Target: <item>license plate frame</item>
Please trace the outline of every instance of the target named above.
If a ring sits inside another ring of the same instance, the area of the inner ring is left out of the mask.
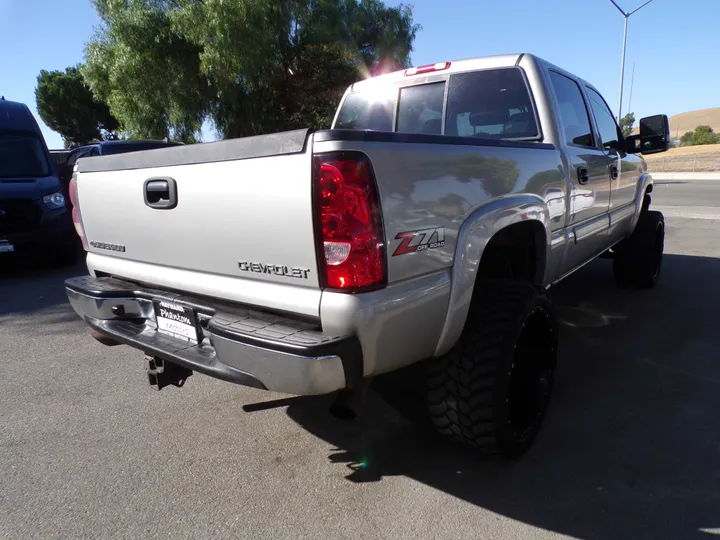
[[[5,239],[0,239],[0,253],[8,253],[13,252],[15,251],[15,247],[9,240]]]
[[[202,338],[200,329],[194,308],[176,302],[156,299],[153,302],[158,333],[182,341],[191,345],[198,345]]]

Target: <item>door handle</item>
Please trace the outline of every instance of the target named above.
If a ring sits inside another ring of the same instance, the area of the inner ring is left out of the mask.
[[[610,173],[611,179],[613,179],[614,180],[618,178],[619,174],[618,168],[614,165],[610,165]]]
[[[175,180],[171,178],[152,178],[145,181],[143,189],[143,194],[145,203],[148,207],[156,209],[173,209],[177,204],[177,188]]]
[[[589,181],[589,176],[587,168],[583,167],[578,167],[577,170],[578,182],[583,185],[587,184]]]

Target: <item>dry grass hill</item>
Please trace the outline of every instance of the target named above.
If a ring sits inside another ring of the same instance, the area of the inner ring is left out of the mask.
[[[701,145],[697,146],[679,147],[671,149],[667,152],[645,156],[651,172],[663,171],[668,172],[707,172],[720,170],[720,145]],[[699,125],[710,125],[716,133],[720,133],[720,107],[715,107],[682,113],[669,117],[671,138],[678,138],[688,131],[693,131]]]
[[[688,131],[693,131],[699,125],[710,125],[716,133],[720,133],[720,107],[715,107],[682,113],[669,117],[671,138],[678,138]],[[638,133],[637,125],[632,133]]]
[[[710,125],[716,133],[720,133],[720,107],[715,107],[682,113],[669,117],[671,137],[678,138],[688,131],[693,131],[699,125]]]

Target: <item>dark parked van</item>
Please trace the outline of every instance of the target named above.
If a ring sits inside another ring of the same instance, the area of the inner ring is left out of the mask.
[[[65,192],[60,183],[56,166],[49,153],[41,131],[29,108],[24,104],[0,99],[0,268],[13,256],[36,254],[62,264],[74,264],[77,259],[79,240],[74,228]]]

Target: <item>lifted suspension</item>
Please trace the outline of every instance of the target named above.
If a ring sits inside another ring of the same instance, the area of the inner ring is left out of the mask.
[[[171,362],[165,362],[162,358],[145,355],[146,365],[149,385],[159,391],[170,384],[179,388],[183,386],[188,378],[193,374],[192,370],[178,365]]]

